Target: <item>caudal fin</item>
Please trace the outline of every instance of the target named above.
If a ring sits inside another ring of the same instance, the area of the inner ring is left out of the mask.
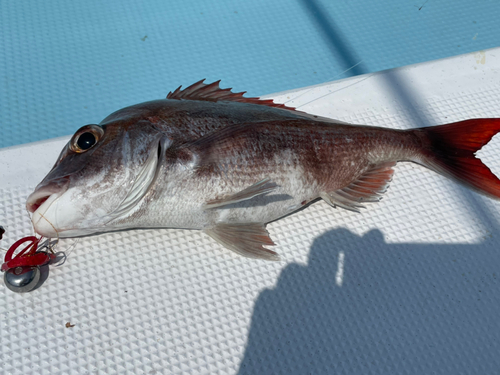
[[[475,153],[490,141],[492,137],[500,131],[500,119],[472,119],[450,124],[417,129],[417,133],[425,134],[424,139],[428,142],[423,163],[430,168],[465,185],[470,188],[495,199],[500,199],[500,181],[480,159],[475,157]]]

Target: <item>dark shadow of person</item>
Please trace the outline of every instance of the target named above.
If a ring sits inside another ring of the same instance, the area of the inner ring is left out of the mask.
[[[344,229],[329,231],[315,240],[311,249],[307,265],[292,264],[286,267],[280,276],[276,288],[262,292],[256,302],[245,353],[238,374],[479,374],[500,373],[500,286],[499,279],[500,251],[492,239],[476,245],[416,244],[386,244],[380,231],[373,231],[360,238]],[[339,257],[344,260],[343,270],[339,263]]]

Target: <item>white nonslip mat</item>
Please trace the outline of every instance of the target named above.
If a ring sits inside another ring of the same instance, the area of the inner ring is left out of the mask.
[[[61,241],[57,250],[67,251],[66,263],[50,269],[49,277],[41,287],[27,294],[17,294],[0,285],[0,373],[11,374],[380,374],[491,374],[500,372],[500,203],[469,191],[418,165],[400,162],[390,188],[380,203],[371,204],[360,214],[332,208],[322,201],[267,226],[284,261],[272,262],[246,259],[226,250],[200,232],[174,229],[135,230]],[[477,117],[500,117],[500,49],[494,49],[273,95],[275,99],[305,111],[353,123],[403,128],[441,124]],[[15,240],[33,233],[24,205],[27,196],[50,169],[68,137],[0,150],[0,224],[7,229],[0,246],[7,249]],[[478,155],[499,175],[500,171],[500,142],[494,138]]]

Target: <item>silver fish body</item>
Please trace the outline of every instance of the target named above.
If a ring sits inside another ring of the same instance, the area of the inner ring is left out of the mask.
[[[469,120],[475,123],[460,123],[431,128],[405,131],[348,124],[299,112],[283,106],[219,89],[218,83],[207,85],[200,82],[183,90],[177,90],[164,99],[128,107],[111,114],[98,125],[89,125],[80,129],[65,147],[54,167],[27,200],[36,232],[47,237],[69,237],[130,228],[182,228],[203,230],[227,248],[249,257],[277,259],[277,254],[264,247],[272,244],[264,225],[291,213],[320,197],[332,205],[356,211],[366,202],[378,201],[392,179],[393,167],[400,160],[417,162],[494,198],[500,197],[499,182],[473,154],[477,147],[477,140],[463,145],[451,133],[470,133],[471,126],[481,135],[481,147],[500,129],[500,122],[495,119]]]

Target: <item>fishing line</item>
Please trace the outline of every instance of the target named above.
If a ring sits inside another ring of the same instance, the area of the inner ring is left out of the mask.
[[[39,213],[42,218],[44,219],[51,225],[57,236],[56,243],[53,245],[50,244],[50,239],[51,238],[47,239],[49,241],[49,245],[47,246],[46,246],[52,253],[53,251],[54,253],[53,248],[59,243],[60,239],[58,232],[54,225],[47,219],[46,219],[42,213]],[[34,227],[33,225],[33,229],[34,231]]]
[[[301,104],[302,105],[295,107],[298,108],[299,108],[320,99],[330,95],[348,88],[364,81],[370,78],[376,74],[377,73],[374,73],[370,74],[366,77],[349,85],[346,86],[334,91],[332,91],[328,93],[314,99],[305,103]]]
[[[42,213],[39,213],[41,217],[47,221],[52,227],[56,233],[57,237],[57,241],[59,241],[59,237],[58,232],[57,230],[51,222],[47,219],[46,219]]]
[[[326,81],[328,82],[333,81],[354,68],[363,62],[363,60],[362,60],[357,63],[344,71],[338,74],[332,78]],[[283,103],[284,104],[286,104],[290,102],[291,101],[297,100],[297,99],[313,90],[313,88],[309,88],[311,89],[305,91],[299,95]],[[302,104],[302,105],[295,107],[298,108],[302,106],[306,104]]]
[[[43,248],[43,246],[52,252],[52,253],[57,255],[59,253],[63,254],[62,257],[63,260],[61,264],[61,262],[56,262],[55,266],[59,266],[63,264],[66,260],[67,258],[72,252],[78,243],[80,239],[79,238],[75,239],[74,238],[74,243],[67,249],[64,251],[55,252],[55,247],[59,245],[60,239],[58,231],[56,229],[53,224],[40,213],[41,217],[45,219],[52,227],[56,233],[57,237],[54,244],[51,244],[51,240],[49,237],[42,246]]]

